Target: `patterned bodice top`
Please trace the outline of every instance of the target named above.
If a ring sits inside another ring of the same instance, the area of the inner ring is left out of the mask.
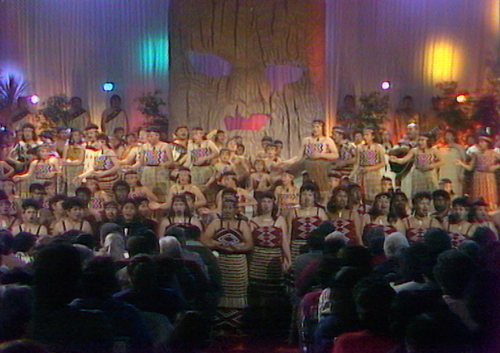
[[[416,168],[420,168],[428,166],[434,163],[435,157],[433,154],[425,153],[417,153],[415,156],[415,166]]]
[[[283,239],[283,230],[275,225],[270,226],[259,226],[252,231],[252,236],[254,241],[254,245],[258,247],[271,248],[277,248],[281,247]]]
[[[424,235],[426,231],[430,228],[432,228],[433,223],[435,219],[431,218],[430,222],[428,223],[428,227],[411,227],[410,220],[408,217],[406,220],[407,231],[406,229],[406,236],[410,244],[414,243],[421,242],[424,240]],[[426,225],[422,224],[422,226]],[[437,224],[437,219],[436,222]]]
[[[36,179],[52,179],[53,177],[48,175],[54,171],[54,166],[50,163],[40,161],[35,165],[34,170],[34,175]]]
[[[319,142],[310,142],[305,145],[305,155],[308,156],[309,156],[316,152],[317,153],[327,153],[328,147],[327,145],[323,143],[318,141]]]
[[[163,162],[164,162],[166,155],[165,151],[163,151],[159,150],[154,147],[152,149],[148,149],[144,151],[144,160],[145,166],[158,166]]]
[[[392,225],[383,225],[375,223],[368,223],[365,227],[363,233],[366,234],[367,234],[370,229],[375,228],[381,228],[383,231],[386,237],[393,233],[397,232],[397,229]]]
[[[86,151],[82,148],[78,148],[77,146],[69,146],[68,148],[67,155],[67,159],[71,161],[76,161],[81,159],[85,152]]]
[[[323,221],[319,216],[319,207],[315,216],[310,216],[300,217],[297,215],[297,211],[295,211],[295,216],[292,220],[291,238],[294,239],[307,240],[311,232],[317,228]]]
[[[193,227],[201,230],[198,226],[192,223],[192,218],[194,217],[184,217],[184,220],[179,222],[180,221],[176,222],[175,219],[171,219],[170,216],[168,219],[170,223],[165,230],[164,234],[165,233],[172,228],[176,227],[180,227],[184,228]]]
[[[364,167],[369,166],[374,166],[380,163],[381,163],[380,154],[376,150],[365,148],[367,149],[362,149],[359,153],[359,160],[360,166]]]
[[[89,201],[88,207],[90,208],[88,209],[103,209],[104,207],[105,200],[102,198],[96,197],[92,197]]]
[[[108,156],[104,155],[100,155],[96,156],[94,162],[94,169],[97,171],[103,171],[108,170],[114,167],[114,165],[112,159]]]
[[[212,150],[210,147],[206,146],[202,146],[195,148],[191,149],[190,153],[191,155],[191,161],[194,162],[202,158],[204,158],[212,154]]]
[[[279,195],[279,205],[282,209],[285,208],[292,208],[299,204],[299,200],[300,196],[297,192],[286,192]]]
[[[359,240],[356,233],[356,228],[354,220],[350,219],[354,211],[350,211],[349,216],[348,218],[340,218],[329,221],[335,227],[335,231],[341,232],[345,236],[349,239],[349,245],[353,244],[357,245],[359,244]]]
[[[464,234],[459,233],[450,231],[450,225],[452,224],[448,224],[448,227],[447,231],[450,237],[452,245],[453,248],[457,248],[461,243],[467,240],[469,240],[469,233],[471,229],[473,226],[473,224],[470,224],[465,230]]]
[[[241,243],[243,238],[243,232],[239,229],[241,221],[239,221],[236,228],[224,228],[222,218],[220,221],[221,224],[219,229],[214,232],[213,239],[220,243],[223,247],[227,246],[234,245]]]
[[[480,172],[484,172],[489,170],[489,167],[495,164],[497,159],[497,155],[493,153],[489,153],[485,152],[484,154],[479,154],[477,155],[476,164],[476,170]]]

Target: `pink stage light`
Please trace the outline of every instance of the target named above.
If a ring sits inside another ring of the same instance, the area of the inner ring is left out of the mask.
[[[389,81],[384,81],[381,83],[381,87],[383,90],[387,90],[391,88],[391,82]]]

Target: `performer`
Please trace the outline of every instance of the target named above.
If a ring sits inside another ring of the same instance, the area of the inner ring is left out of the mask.
[[[174,135],[174,139],[171,143],[171,146],[173,157],[174,162],[179,165],[183,165],[186,160],[187,156],[187,152],[189,139],[189,131],[187,126],[180,126],[175,130]]]
[[[382,174],[385,163],[384,150],[382,146],[374,141],[374,130],[371,128],[365,128],[363,132],[365,143],[357,146],[355,161],[353,170],[349,178],[361,186],[367,202],[373,202],[376,196],[381,190],[381,182]]]
[[[112,195],[113,184],[118,180],[119,161],[118,160],[115,152],[110,148],[108,135],[103,134],[99,134],[96,139],[96,144],[98,151],[94,157],[92,163],[92,167],[87,171],[81,174],[77,177],[80,181],[89,176],[94,176],[98,180],[100,189]]]
[[[406,228],[400,218],[395,217],[390,214],[390,201],[391,195],[386,193],[378,193],[376,196],[372,207],[369,212],[365,215],[363,233],[363,242],[368,245],[365,237],[371,228],[381,228],[384,232],[386,237],[395,232],[400,232],[404,234]]]
[[[409,96],[405,96],[401,103],[401,107],[395,111],[395,115],[393,120],[393,127],[391,130],[395,133],[397,140],[403,138],[404,132],[405,127],[409,124],[419,124],[420,115],[414,108],[414,104],[413,97]]]
[[[139,181],[139,177],[137,171],[128,171],[124,173],[124,180],[130,187],[129,197],[131,198],[146,197],[148,201],[154,202],[158,202],[158,198],[149,187],[145,186]]]
[[[69,102],[70,106],[68,113],[69,113],[69,118],[67,123],[67,127],[77,130],[82,131],[88,126],[91,122],[90,114],[82,106],[82,99],[79,97],[72,97]]]
[[[334,170],[341,174],[341,178],[344,177],[348,177],[351,173],[353,169],[355,161],[356,151],[356,145],[347,139],[347,135],[346,131],[342,128],[337,126],[333,128],[333,140],[337,146],[339,151],[339,159],[332,162]]]
[[[36,122],[36,118],[35,114],[30,111],[30,105],[27,97],[23,96],[18,98],[17,103],[17,109],[13,111],[10,115],[9,120],[9,129],[14,132],[18,130],[22,129],[23,125],[28,124],[35,126]]]
[[[465,162],[466,158],[465,148],[457,143],[457,139],[456,132],[452,130],[446,130],[444,137],[444,144],[438,147],[438,151],[443,164],[439,169],[439,180],[447,179],[451,181],[455,195],[462,196],[463,194],[464,175],[460,165],[456,164],[456,159]]]
[[[239,207],[240,207],[240,213],[244,214],[247,206],[256,206],[257,202],[253,196],[246,190],[237,186],[237,175],[233,172],[226,172],[222,174],[219,182],[221,186],[225,187],[227,189],[231,189],[235,191]],[[223,197],[224,189],[217,194],[216,199],[216,206],[219,211],[223,202]]]
[[[78,197],[72,197],[67,199],[63,203],[63,207],[68,217],[64,219],[55,224],[52,232],[52,236],[58,236],[68,231],[73,230],[78,230],[83,233],[87,233],[92,234],[92,229],[89,222],[88,222],[83,219],[85,205]]]
[[[314,182],[318,185],[322,199],[327,199],[328,197],[329,186],[328,173],[331,167],[331,161],[336,160],[339,156],[335,142],[330,138],[326,136],[324,131],[325,125],[324,121],[316,120],[312,124],[312,136],[306,137],[302,142],[302,147],[304,162],[304,168],[308,175],[310,181]]]
[[[101,123],[101,129],[104,134],[111,135],[118,126],[124,128],[125,134],[128,133],[129,127],[128,121],[128,117],[125,111],[121,107],[122,102],[121,97],[117,95],[113,95],[110,99],[110,108],[106,109],[102,114]]]
[[[338,186],[333,190],[332,195],[327,205],[328,215],[329,220],[334,226],[336,231],[341,232],[345,237],[349,239],[348,245],[362,245],[362,239],[361,235],[362,229],[362,219],[359,213],[351,208],[348,201],[348,191],[346,187]]]
[[[280,213],[282,215],[286,218],[291,211],[299,206],[300,192],[300,188],[294,184],[294,176],[292,171],[288,170],[282,173],[282,179],[281,177],[282,184],[277,186],[275,190],[275,197],[276,197]]]
[[[26,172],[32,160],[36,158],[36,151],[37,147],[43,144],[43,141],[39,139],[36,133],[34,125],[27,123],[22,126],[21,131],[21,136],[19,141],[15,144],[10,153],[8,158],[8,162],[14,165],[16,173]]]
[[[236,329],[241,326],[241,318],[243,309],[247,307],[248,270],[246,254],[253,249],[253,242],[250,227],[247,222],[238,217],[238,205],[236,199],[228,197],[224,199],[220,218],[212,221],[203,234],[201,240],[206,246],[219,252],[219,265],[222,277],[222,284],[224,293],[219,303],[219,308],[216,323],[216,325],[222,328]]]
[[[84,168],[85,156],[86,152],[83,141],[83,136],[79,130],[73,130],[70,137],[69,144],[66,145],[63,155],[62,164],[63,174],[66,182],[66,186],[67,194],[74,195],[75,191],[78,186],[73,181],[77,176],[84,172]]]
[[[467,170],[473,171],[470,194],[470,198],[474,201],[482,199],[489,205],[491,211],[496,211],[498,204],[498,196],[497,185],[495,177],[495,171],[500,169],[499,156],[492,148],[492,138],[486,135],[483,135],[479,137],[478,149],[471,155],[472,159],[470,165],[461,160],[456,160],[457,165],[461,166]]]
[[[477,226],[467,221],[470,210],[470,205],[466,197],[459,197],[452,201],[452,210],[450,215],[447,220],[443,220],[443,227],[448,233],[451,239],[452,246],[455,248],[459,246],[463,241],[470,239],[470,237],[474,232]]]
[[[270,176],[265,163],[263,159],[257,159],[254,163],[254,172],[250,174],[248,190],[254,192],[254,196],[257,200],[261,194],[265,192],[270,190],[271,186],[271,181]]]
[[[197,227],[200,231],[203,230],[202,224],[198,218],[194,215],[189,207],[188,203],[186,199],[185,195],[179,194],[173,196],[171,206],[166,216],[162,220],[159,226],[157,234],[159,238],[164,237],[167,230],[175,226],[179,226],[183,227],[192,226]]]
[[[430,192],[417,192],[412,199],[414,214],[404,219],[403,219],[406,229],[406,236],[410,244],[423,241],[425,232],[431,228],[441,228],[441,224],[435,217],[431,217],[429,213],[432,196]]]
[[[444,164],[438,155],[436,150],[432,148],[429,142],[429,135],[422,134],[419,138],[418,143],[418,147],[411,149],[409,153],[403,158],[399,158],[391,156],[390,161],[395,163],[402,164],[406,163],[413,159],[414,164],[410,174],[411,180],[411,194],[413,195],[418,192],[423,191],[428,191],[432,192],[436,190],[438,186],[437,183],[437,174],[436,169]]]
[[[311,232],[317,228],[323,221],[327,220],[327,216],[323,208],[318,206],[319,190],[318,185],[308,182],[301,186],[300,191],[300,208],[292,210],[288,215],[287,220],[291,235],[291,241],[290,239],[292,262],[301,252],[301,248],[305,246]]]
[[[206,206],[207,202],[205,195],[201,191],[196,185],[191,184],[191,171],[187,168],[180,168],[177,173],[176,182],[168,191],[165,203],[165,207],[161,208],[170,208],[172,205],[172,201],[174,196],[183,194],[187,192],[193,194],[195,198],[194,205],[196,209],[201,207]]]
[[[219,150],[213,142],[205,138],[203,129],[198,127],[193,129],[191,133],[192,139],[188,145],[188,154],[184,165],[191,169],[192,177],[192,183],[199,187],[206,186],[206,184],[213,175],[213,169],[211,165],[212,161],[218,156]]]
[[[473,203],[471,213],[471,219],[472,223],[478,227],[482,227],[489,228],[495,235],[497,242],[498,240],[498,229],[494,222],[490,216],[488,211],[489,209],[489,205],[481,200]]]
[[[107,193],[100,189],[99,183],[96,177],[92,176],[86,178],[85,185],[89,190],[91,194],[90,199],[88,204],[88,208],[90,209],[93,214],[104,211],[104,205],[108,202],[112,200],[111,196]]]
[[[39,222],[38,215],[39,210],[41,209],[41,205],[37,202],[31,199],[23,200],[22,207],[22,217],[20,221],[15,222],[12,228],[12,234],[15,235],[22,232],[26,232],[30,233],[34,235],[38,238],[40,237],[47,236],[48,234],[47,228]]]

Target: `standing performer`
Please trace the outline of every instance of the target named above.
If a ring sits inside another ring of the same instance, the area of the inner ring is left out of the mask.
[[[75,130],[83,131],[91,122],[90,116],[88,112],[82,106],[82,99],[79,97],[72,97],[69,102],[70,106],[69,112],[69,119],[67,123],[67,126],[72,129],[77,129]]]
[[[79,130],[73,130],[68,144],[65,147],[62,164],[63,166],[63,174],[66,181],[66,186],[67,194],[74,195],[75,191],[78,186],[72,181],[84,171],[85,149],[82,138],[84,138]]]
[[[171,143],[172,152],[173,156],[173,159],[176,164],[183,165],[187,157],[187,151],[189,139],[189,131],[187,126],[180,126],[175,130],[174,135],[174,139]]]
[[[100,189],[111,195],[112,195],[113,184],[118,180],[119,162],[115,152],[111,148],[109,145],[109,139],[107,135],[103,134],[99,134],[96,139],[96,144],[98,151],[94,157],[91,169],[90,169],[77,177],[78,179],[82,180],[89,176],[95,176],[98,182]]]
[[[222,277],[222,284],[224,293],[219,303],[216,325],[221,328],[238,329],[241,325],[242,312],[247,306],[248,271],[246,253],[252,250],[253,244],[250,227],[247,222],[237,217],[239,208],[235,198],[226,198],[223,202],[220,218],[212,221],[205,232],[202,237],[202,242],[210,248],[219,252],[219,264]]]
[[[466,157],[465,148],[457,143],[457,139],[456,132],[452,130],[445,131],[445,144],[438,148],[439,154],[444,164],[439,169],[439,180],[445,179],[449,179],[453,186],[453,190],[457,196],[463,196],[464,173],[460,166],[454,161],[459,160],[465,163]]]
[[[102,114],[101,123],[101,128],[102,132],[109,136],[112,135],[116,128],[120,127],[124,129],[125,134],[127,134],[129,129],[128,122],[128,117],[126,113],[121,107],[122,102],[121,97],[117,95],[113,95],[110,99],[110,108],[106,109]]]
[[[313,183],[304,183],[300,190],[300,208],[292,210],[288,215],[288,225],[291,235],[291,250],[292,262],[301,252],[301,248],[305,246],[312,231],[316,229],[323,221],[327,220],[327,216],[323,208],[318,206],[319,190],[317,185]]]
[[[441,224],[435,217],[431,217],[429,213],[430,205],[432,197],[430,192],[419,192],[414,195],[412,205],[413,203],[414,214],[408,217],[403,219],[403,221],[406,227],[406,236],[410,244],[423,241],[425,232],[431,228],[441,228]]]
[[[351,174],[355,162],[356,150],[356,145],[347,139],[347,134],[345,130],[341,127],[336,126],[333,130],[333,139],[339,151],[339,159],[333,162],[333,168],[336,172],[340,173],[341,177],[347,177]]]
[[[457,164],[470,171],[474,171],[471,184],[470,197],[472,201],[476,201],[482,199],[487,203],[492,211],[497,209],[498,203],[498,196],[497,185],[495,177],[495,171],[500,169],[499,156],[492,148],[492,140],[489,136],[483,135],[479,137],[478,149],[471,155],[472,157],[471,164],[467,164],[461,160],[456,160]]]
[[[212,161],[218,156],[219,150],[212,141],[205,138],[203,129],[199,127],[192,130],[192,139],[188,145],[188,150],[185,165],[191,169],[192,177],[192,183],[200,187],[205,186],[205,185],[213,175],[213,169],[211,165]]]
[[[436,150],[432,148],[429,142],[429,136],[425,135],[421,135],[418,140],[418,147],[411,149],[409,153],[404,157],[400,158],[394,157],[394,156],[390,158],[391,162],[402,164],[406,163],[413,159],[414,163],[411,173],[411,185],[412,195],[418,192],[425,191],[433,192],[438,188],[437,173],[437,168],[443,165],[443,163],[438,155]]]
[[[373,202],[376,196],[381,190],[381,181],[383,170],[385,163],[384,148],[379,144],[374,141],[374,128],[365,128],[363,132],[365,143],[357,146],[356,155],[356,160],[350,178],[360,185],[367,202]]]
[[[318,120],[314,120],[312,124],[312,136],[306,137],[302,142],[302,147],[304,162],[304,166],[310,180],[318,185],[322,199],[327,199],[329,195],[328,194],[330,188],[329,185],[328,173],[331,167],[331,161],[336,160],[339,156],[335,142],[330,138],[325,135],[325,125],[324,121]]]

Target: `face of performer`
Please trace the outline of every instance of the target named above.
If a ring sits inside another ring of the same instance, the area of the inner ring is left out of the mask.
[[[362,143],[363,141],[363,134],[359,132],[357,133],[355,133],[353,139],[354,139],[354,143],[357,145]]]
[[[203,140],[204,135],[204,131],[200,130],[194,130],[191,134],[193,141],[198,142],[196,143],[201,143]]]
[[[50,158],[50,149],[47,147],[43,147],[39,149],[38,153],[41,160],[46,160]]]
[[[236,148],[236,155],[241,156],[243,156],[245,152],[245,146],[242,144],[238,144]]]
[[[144,200],[139,203],[137,210],[140,215],[146,218],[148,218],[150,215],[149,202],[148,200]]]
[[[266,198],[261,199],[260,204],[261,210],[263,214],[267,214],[271,213],[273,209],[274,203],[273,199],[265,197]]]
[[[362,193],[360,188],[358,187],[352,187],[354,188],[350,189],[350,195],[351,201],[355,204],[357,204],[361,202],[362,200]]]
[[[467,218],[468,211],[469,211],[467,207],[465,207],[462,205],[454,205],[452,209],[453,214],[456,215],[457,219],[460,221],[466,220]]]
[[[112,205],[113,206],[107,206],[104,210],[104,211],[106,218],[110,221],[115,221],[118,215],[118,209],[116,206]]]
[[[45,191],[46,189],[46,194],[50,197],[55,196],[57,191],[55,183],[51,183],[47,185],[46,184]]]
[[[409,124],[407,127],[407,135],[408,139],[413,140],[414,140],[418,137],[419,129],[418,131],[418,126],[415,124]]]
[[[337,205],[337,207],[342,208],[342,209],[347,207],[348,205],[348,195],[346,191],[342,190],[338,192],[335,198],[335,201]]]
[[[334,176],[330,176],[329,179],[330,187],[332,190],[338,186],[339,186],[340,183],[340,179]]]
[[[115,198],[117,202],[120,202],[124,200],[128,197],[129,193],[129,190],[124,186],[120,185],[116,188],[115,193]]]
[[[424,137],[419,137],[418,142],[419,148],[423,149],[427,149],[428,147],[428,139]]]
[[[383,143],[384,142],[389,142],[391,137],[390,132],[387,130],[383,130],[381,135]]]
[[[480,149],[485,150],[489,149],[489,144],[486,140],[482,139],[479,139],[479,140],[478,144]]]
[[[70,104],[71,108],[75,109],[80,109],[82,106],[82,100],[78,98],[75,97],[70,100]]]
[[[114,97],[116,98],[111,99],[110,104],[112,108],[117,109],[115,108],[120,108],[121,106],[121,100],[122,99]]]
[[[150,144],[157,144],[160,140],[160,134],[156,132],[148,132],[147,135],[147,139]]]
[[[76,197],[77,197],[86,205],[90,202],[91,196],[85,191],[81,191],[77,193],[76,192]]]
[[[130,173],[132,174],[127,174],[125,177],[125,182],[131,186],[132,187],[133,187],[137,186],[139,179],[138,175],[134,173]]]
[[[316,122],[312,124],[312,134],[314,137],[318,137],[323,135],[323,124]]]
[[[188,138],[189,134],[189,132],[187,128],[183,127],[181,128],[180,128],[176,131],[176,135],[178,139],[182,140],[186,140]]]
[[[186,194],[185,196],[187,203],[188,208],[191,210],[195,210],[195,207],[194,202],[195,204],[195,199],[192,194]]]
[[[291,185],[294,178],[292,174],[288,173],[283,173],[282,175],[282,179],[283,185]]]
[[[439,182],[440,189],[441,189],[451,194],[453,190],[453,184],[448,182],[441,182],[440,184]]]
[[[125,220],[131,220],[135,217],[137,213],[137,209],[135,205],[131,203],[125,203],[122,208],[122,214]]]
[[[302,192],[300,196],[300,202],[303,207],[309,207],[314,205],[315,200],[315,196],[314,192],[309,190],[306,190]]]
[[[71,134],[71,138],[74,143],[81,143],[83,138],[83,136],[81,132],[79,131],[73,131]]]
[[[90,190],[93,193],[97,192],[99,188],[98,189],[98,184],[97,180],[93,179],[87,179],[85,183],[85,184]]]
[[[5,216],[9,215],[10,211],[11,204],[10,201],[6,200],[2,200],[1,202],[0,200],[0,215]]]
[[[145,130],[140,130],[138,136],[138,141],[143,144],[147,142],[147,131]]]
[[[186,204],[181,200],[174,200],[174,201],[172,204],[172,208],[173,212],[177,215],[183,215],[186,210]]]
[[[425,216],[429,213],[430,207],[430,200],[426,198],[421,198],[423,199],[420,199],[414,204],[416,216]]]
[[[41,190],[37,189],[38,190],[34,190],[34,192],[32,192],[30,196],[36,201],[39,202],[43,202],[43,200],[46,194],[45,190]]]
[[[393,187],[392,182],[393,181],[384,179],[384,180],[381,181],[382,191],[383,192],[389,192]]]
[[[96,141],[96,137],[98,132],[98,130],[93,128],[94,129],[89,129],[85,131],[85,136],[86,140],[90,142],[94,142]]]
[[[134,134],[130,134],[126,136],[126,141],[128,145],[131,145],[137,142],[137,136]]]
[[[277,157],[278,151],[277,152],[277,147],[274,145],[268,145],[265,150],[268,155],[272,158],[273,158]]]
[[[107,148],[107,141],[103,140],[96,140],[95,144],[96,148],[102,150]]]
[[[235,152],[237,151],[238,146],[237,142],[233,139],[232,139],[227,142],[227,147],[230,151]]]
[[[34,131],[33,129],[29,127],[26,127],[22,129],[22,135],[24,139],[24,140],[28,141],[33,139],[34,137]]]
[[[264,161],[260,160],[256,160],[258,161],[255,161],[254,166],[255,170],[257,173],[261,173],[265,171],[265,165]]]
[[[488,210],[486,206],[479,206],[476,208],[475,215],[477,221],[481,222],[489,220],[488,219]]]
[[[53,212],[59,214],[64,214],[65,212],[63,206],[63,200],[60,200],[52,205]]]
[[[386,196],[383,196],[378,199],[377,203],[380,211],[385,215],[389,213],[390,201]]]
[[[231,152],[226,150],[225,150],[220,153],[220,160],[224,163],[229,163],[229,162],[231,158]]]
[[[221,181],[221,185],[226,187],[229,188],[233,188],[233,189],[237,187],[235,178],[233,178],[235,177],[231,175],[229,176],[224,176]]]
[[[235,202],[227,200],[223,202],[221,212],[221,217],[224,219],[232,219],[237,214],[238,210],[238,209]]]
[[[363,134],[363,138],[367,144],[368,144],[372,143],[374,138],[373,131],[371,130],[364,130]]]
[[[446,132],[445,137],[445,142],[449,144],[454,143],[455,141],[455,135],[451,132]]]
[[[75,222],[80,221],[82,220],[83,214],[83,209],[80,207],[73,207],[67,211],[68,218]]]
[[[342,142],[344,138],[343,134],[341,132],[334,130],[332,135],[334,142],[338,143],[337,144]]]
[[[449,199],[448,201],[445,197],[439,196],[437,198],[436,196],[433,200],[434,209],[438,212],[442,212],[448,209],[449,207]]]
[[[27,209],[23,210],[22,217],[23,222],[28,223],[33,223],[35,222],[37,218],[38,212],[34,207],[28,207]]]
[[[223,146],[226,144],[227,138],[226,133],[224,132],[218,132],[216,135],[216,139],[219,144]]]
[[[178,183],[181,185],[186,185],[190,184],[190,173],[187,171],[180,171],[178,175]]]

